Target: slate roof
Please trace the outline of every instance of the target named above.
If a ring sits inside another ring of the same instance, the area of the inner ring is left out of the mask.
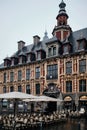
[[[77,40],[83,38],[85,38],[87,41],[87,28],[83,28],[85,29],[82,29],[72,32],[69,38],[70,43],[71,42],[73,49],[73,53],[77,52],[78,51],[77,48]]]
[[[30,52],[37,54],[35,53],[39,50],[44,50],[46,53],[47,44],[54,43],[55,41],[59,41],[57,37],[55,36],[51,37],[53,38],[48,38],[44,40],[44,39],[37,44],[38,45],[32,44],[22,47],[24,48],[21,50],[19,50],[16,52],[10,57],[8,58],[14,57],[18,57],[23,54],[24,55],[25,55]],[[77,40],[82,39],[80,38],[85,38],[87,41],[87,28],[85,28],[80,30],[72,32],[71,32],[70,36],[68,36],[62,43],[61,41],[61,45],[66,44],[64,43],[70,42],[70,43],[72,46],[73,52],[72,53],[78,52],[77,47]],[[0,68],[3,68],[4,66],[4,64],[2,64],[1,63]]]

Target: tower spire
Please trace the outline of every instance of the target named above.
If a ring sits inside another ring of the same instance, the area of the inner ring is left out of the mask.
[[[48,34],[46,29],[44,35],[43,39],[44,41],[48,39]]]
[[[68,19],[68,16],[65,9],[66,5],[63,0],[62,1],[59,5],[60,11],[59,9],[59,13],[57,17],[60,15],[63,16],[61,15],[66,15]]]

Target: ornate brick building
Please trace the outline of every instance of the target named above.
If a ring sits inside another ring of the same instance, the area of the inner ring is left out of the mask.
[[[20,91],[37,95],[47,94],[51,96],[57,97],[60,91],[62,92],[63,98],[65,102],[65,106],[68,110],[68,108],[74,109],[75,105],[79,105],[79,107],[83,106],[87,107],[87,28],[86,28],[79,30],[73,32],[71,28],[68,24],[68,14],[67,14],[65,9],[66,5],[63,0],[62,0],[60,4],[59,5],[59,11],[57,17],[56,16],[57,23],[52,32],[53,35],[52,38],[48,38],[47,33],[46,31],[42,41],[40,41],[40,37],[37,35],[33,37],[33,44],[26,46],[24,41],[19,41],[18,44],[18,50],[11,57],[7,57],[4,59],[4,63],[0,65],[0,93],[4,93],[12,91]]]

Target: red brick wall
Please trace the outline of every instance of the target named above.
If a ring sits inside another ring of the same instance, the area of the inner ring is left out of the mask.
[[[61,40],[61,31],[57,32],[56,31],[56,35],[59,40]]]
[[[68,31],[63,31],[63,39],[65,39],[67,37],[68,33]]]

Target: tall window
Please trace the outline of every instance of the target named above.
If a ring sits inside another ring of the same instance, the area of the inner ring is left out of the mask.
[[[67,62],[66,65],[66,74],[71,74],[72,72],[72,62]]]
[[[41,58],[41,51],[38,51],[37,54],[37,59],[40,60]]]
[[[72,92],[72,81],[66,81],[66,92]]]
[[[4,83],[6,83],[6,71],[4,74]]]
[[[20,56],[19,59],[19,64],[22,64],[22,56]]]
[[[14,80],[14,72],[10,72],[10,82],[13,82]]]
[[[27,62],[28,62],[32,61],[30,60],[31,54],[28,54],[27,57]]]
[[[83,80],[79,80],[79,91],[82,92],[86,92],[86,80],[85,79]]]
[[[52,48],[48,48],[48,55],[49,57],[52,56]]]
[[[40,84],[36,84],[36,94],[40,94]]]
[[[84,42],[82,41],[78,41],[78,50],[83,50],[84,48]]]
[[[56,47],[53,47],[53,55],[56,55]]]
[[[22,71],[20,69],[18,72],[18,81],[21,81],[22,77]]]
[[[52,46],[48,48],[48,57],[56,55],[56,46]]]
[[[82,73],[86,72],[86,60],[84,59],[82,60],[80,60],[79,63],[79,72]]]
[[[66,54],[68,53],[68,46],[66,44],[63,48],[63,53]]]
[[[30,78],[30,69],[27,69],[26,72],[26,80],[29,80]]]
[[[35,76],[37,80],[40,76],[40,67],[36,67],[36,69]]]
[[[6,93],[6,86],[4,86],[3,89],[3,93]]]
[[[18,92],[22,92],[22,87],[20,86],[18,86]]]
[[[32,93],[30,91],[30,85],[26,85],[26,93],[28,94]]]
[[[56,79],[58,76],[58,68],[57,64],[53,65],[48,65],[47,68],[47,79]]]
[[[10,92],[13,92],[14,91],[14,87],[12,85],[10,88]]]

